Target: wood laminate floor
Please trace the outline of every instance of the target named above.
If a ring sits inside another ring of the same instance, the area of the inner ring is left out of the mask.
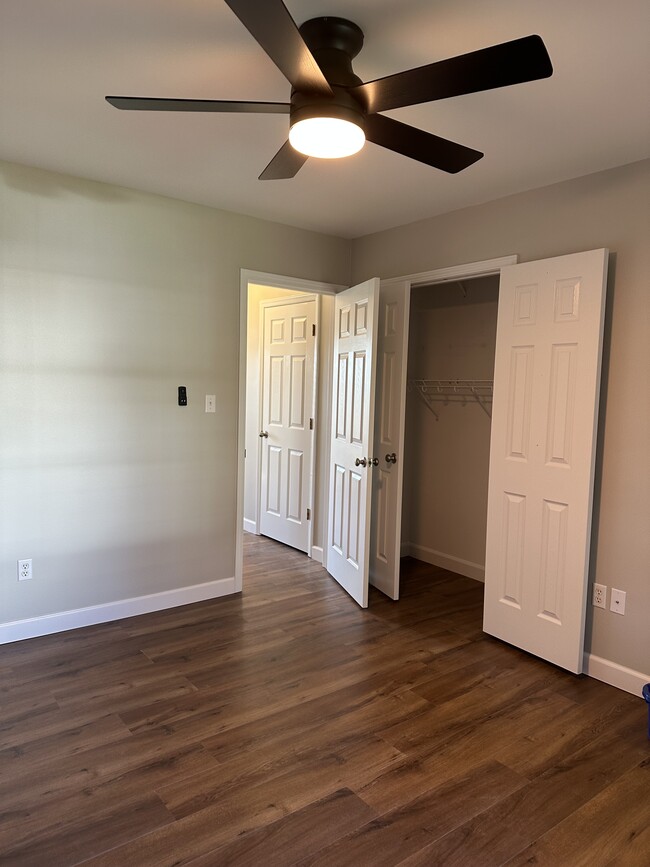
[[[395,604],[373,591],[369,610],[362,612],[314,561],[275,542],[247,535],[244,594],[0,647],[0,864],[51,866],[83,863],[121,867],[153,865],[327,865],[331,867],[375,865],[550,865],[555,866],[650,865],[650,764],[643,701],[591,679],[577,678],[481,633],[482,585],[414,560],[405,560],[401,602]]]

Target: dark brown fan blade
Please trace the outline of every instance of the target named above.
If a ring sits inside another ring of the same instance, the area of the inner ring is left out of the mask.
[[[266,180],[289,179],[294,177],[307,160],[307,156],[299,152],[293,148],[289,141],[286,141],[260,175],[258,180]]]
[[[195,99],[180,99],[113,96],[104,97],[108,103],[119,109],[128,110],[161,111],[214,112],[259,113],[288,114],[290,110],[290,103],[209,100]]]
[[[428,165],[450,173],[456,173],[466,168],[483,157],[483,153],[381,115],[371,115],[366,120],[366,136],[369,141]]]
[[[291,15],[281,0],[226,0],[227,4],[293,86],[296,90],[313,92],[331,95],[332,91],[324,75],[304,41]]]
[[[532,35],[520,39],[493,46],[410,70],[360,85],[350,90],[352,94],[367,103],[368,112],[372,113],[516,84],[552,76],[553,69],[547,50],[540,36]]]

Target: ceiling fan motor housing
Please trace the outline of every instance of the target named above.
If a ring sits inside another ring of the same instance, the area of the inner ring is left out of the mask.
[[[296,92],[292,93],[290,113],[290,125],[292,126],[301,121],[313,118],[319,118],[323,117],[334,118],[351,122],[362,128],[365,133],[365,121],[366,113],[355,99],[345,89],[334,86],[332,97]]]
[[[290,116],[289,140],[283,144],[261,174],[260,180],[293,179],[309,157],[334,158],[351,156],[362,148],[365,141],[451,174],[464,170],[483,157],[482,152],[403,123],[385,114],[389,110],[547,78],[554,70],[542,38],[534,34],[362,83],[352,68],[352,61],[363,47],[364,33],[354,22],[334,16],[312,18],[298,27],[282,0],[224,0],[292,86],[290,102],[113,96],[105,96],[108,103],[119,109],[150,111],[183,111],[279,114]]]
[[[364,39],[363,33],[357,25],[345,19],[336,17],[321,17],[308,20],[299,27],[300,33],[330,85],[333,92],[331,96],[293,90],[291,96],[290,122],[292,126],[298,122],[311,118],[327,116],[351,122],[365,130],[366,108],[348,92],[348,88],[359,86],[363,81],[352,71],[352,60],[362,48]]]

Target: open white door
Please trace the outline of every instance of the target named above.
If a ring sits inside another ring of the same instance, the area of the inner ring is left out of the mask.
[[[310,533],[309,512],[311,505],[312,468],[314,397],[314,364],[316,347],[315,328],[317,313],[316,299],[312,297],[295,301],[285,299],[262,303],[263,321],[262,427],[261,433],[260,533],[305,552],[309,551]]]
[[[403,448],[405,423],[407,358],[410,300],[410,281],[382,282],[380,287],[377,347],[377,380],[374,443],[379,465],[373,472],[372,519],[370,550],[370,583],[394,600],[399,599],[399,585],[404,452]]]
[[[593,486],[607,262],[607,251],[603,249],[506,267],[501,271],[490,461],[485,588],[484,631],[573,672],[582,672]]]
[[[332,413],[327,550],[327,570],[361,607],[368,607],[368,594],[371,488],[373,469],[373,439],[376,341],[379,285],[379,280],[374,278],[340,293],[335,298]]]

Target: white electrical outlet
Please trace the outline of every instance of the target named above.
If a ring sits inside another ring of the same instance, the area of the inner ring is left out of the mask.
[[[18,560],[18,581],[28,580],[32,578],[32,559],[24,559],[22,560]]]
[[[209,395],[205,394],[205,413],[216,413],[216,395]]]
[[[606,585],[594,583],[593,588],[592,605],[606,610],[606,601],[607,589]]]
[[[618,589],[612,588],[610,606],[610,610],[618,614],[623,615],[625,614],[626,597],[626,592]]]

